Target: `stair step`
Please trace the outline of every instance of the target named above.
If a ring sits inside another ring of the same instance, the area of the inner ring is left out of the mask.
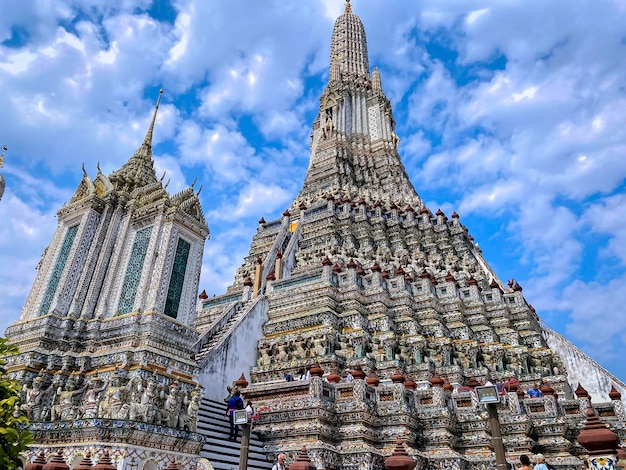
[[[201,404],[198,415],[198,424],[197,431],[204,436],[206,441],[199,455],[209,460],[215,470],[238,470],[240,457],[241,436],[242,432],[240,429],[238,442],[228,440],[230,426],[228,418],[225,414],[226,408],[226,403],[218,400],[203,398]],[[253,431],[250,437],[247,470],[267,470],[272,468],[272,462],[269,462],[262,442]]]

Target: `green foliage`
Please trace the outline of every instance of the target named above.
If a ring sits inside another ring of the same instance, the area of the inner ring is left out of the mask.
[[[10,470],[22,469],[22,463],[19,456],[33,440],[32,435],[26,428],[28,421],[20,407],[20,383],[9,379],[6,374],[6,361],[4,357],[18,353],[17,347],[11,344],[7,338],[0,337],[0,468]]]

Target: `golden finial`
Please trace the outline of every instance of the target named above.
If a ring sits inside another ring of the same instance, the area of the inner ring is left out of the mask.
[[[351,0],[346,0],[345,11],[345,13],[352,13],[352,7],[350,1]]]
[[[8,148],[5,144],[2,148],[2,152],[0,155],[0,168],[3,168],[4,166],[4,160],[5,152],[8,151]]]

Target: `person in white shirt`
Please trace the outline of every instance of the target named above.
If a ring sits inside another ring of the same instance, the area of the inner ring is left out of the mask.
[[[247,405],[245,409],[248,417],[248,424],[249,422],[252,429],[254,422],[254,421],[257,417],[257,416],[251,401],[249,400],[248,399]]]
[[[286,457],[285,454],[279,454],[278,458],[278,462],[272,468],[272,470],[284,470],[286,469],[285,464]]]
[[[347,372],[346,381],[348,382],[352,382],[354,380],[353,376],[350,371]]]

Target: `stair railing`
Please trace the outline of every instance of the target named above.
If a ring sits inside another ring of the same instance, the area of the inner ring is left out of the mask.
[[[228,322],[239,310],[243,305],[243,301],[238,300],[225,305],[220,316],[209,328],[198,341],[194,344],[193,349],[194,353],[198,354],[204,345],[208,343],[216,333],[217,335],[221,329],[223,329]]]
[[[221,330],[216,334],[219,334],[219,339],[210,350],[206,351],[204,355],[199,360],[198,365],[201,369],[207,364],[209,360],[222,346],[229,338],[232,333],[246,316],[252,312],[259,306],[267,303],[266,295],[261,295],[252,299],[241,308],[234,317],[235,321],[226,329]]]

